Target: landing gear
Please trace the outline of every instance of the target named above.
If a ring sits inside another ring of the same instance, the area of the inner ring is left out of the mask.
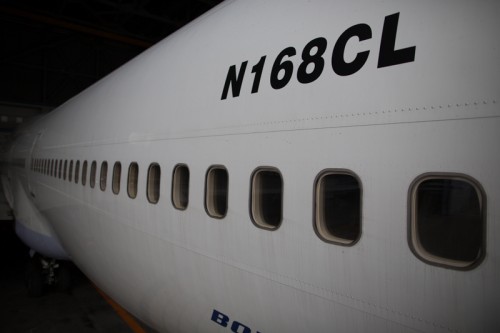
[[[26,269],[26,285],[28,290],[28,294],[33,297],[38,297],[42,296],[46,288],[51,286],[55,287],[60,291],[65,292],[69,291],[71,284],[71,273],[68,265],[63,262],[59,262],[54,259],[48,259],[36,254],[34,254],[28,263]]]

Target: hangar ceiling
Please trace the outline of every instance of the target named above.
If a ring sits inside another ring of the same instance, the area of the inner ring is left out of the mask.
[[[8,1],[2,0],[0,7],[0,138],[12,132],[18,125],[26,122],[33,116],[45,113],[50,111],[157,42],[221,2],[222,0],[61,0],[22,0]]]

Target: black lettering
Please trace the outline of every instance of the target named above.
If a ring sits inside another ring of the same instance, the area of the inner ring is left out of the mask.
[[[273,89],[280,89],[286,86],[290,80],[292,76],[293,72],[293,63],[289,60],[282,61],[286,57],[290,57],[295,56],[296,52],[295,48],[291,47],[287,47],[278,55],[273,65],[271,72],[270,83]],[[279,75],[282,70],[283,72],[283,76],[280,80]]]
[[[259,89],[260,82],[263,69],[266,57],[267,56],[262,56],[258,63],[254,66],[252,68],[252,73],[254,73],[254,81],[252,87],[251,93],[257,93]]]
[[[244,75],[248,61],[246,61],[241,64],[240,70],[238,74],[236,74],[236,65],[232,65],[229,69],[227,74],[221,99],[222,100],[226,99],[228,94],[229,88],[231,85],[232,89],[232,93],[233,97],[238,97],[240,93]]]
[[[385,17],[381,40],[378,64],[378,68],[396,65],[414,61],[416,48],[415,46],[397,50],[395,48],[396,37],[398,25],[399,13],[396,13]]]
[[[297,78],[299,82],[305,84],[310,83],[316,80],[321,74],[323,70],[324,66],[324,62],[323,55],[326,49],[327,45],[327,41],[324,37],[319,37],[309,42],[304,48],[302,54],[302,58],[303,62],[299,66],[297,73]],[[307,68],[310,63],[314,65],[313,69],[310,74],[307,72]],[[311,54],[312,49],[316,49],[315,53]]]
[[[366,24],[358,24],[347,29],[339,38],[334,46],[332,58],[332,66],[335,73],[342,76],[352,75],[362,68],[368,57],[370,51],[365,51],[358,53],[353,61],[349,63],[345,62],[344,57],[345,48],[348,41],[355,36],[359,38],[359,41],[363,41],[371,38],[372,34],[371,28]]]

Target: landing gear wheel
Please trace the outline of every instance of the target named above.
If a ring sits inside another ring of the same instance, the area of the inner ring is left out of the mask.
[[[26,267],[26,284],[29,296],[34,297],[39,297],[43,295],[44,289],[44,278],[43,274],[42,269],[38,261],[34,258],[29,261]]]
[[[69,292],[69,291],[71,287],[71,273],[70,268],[67,264],[61,263],[57,269],[56,272],[56,280],[55,282],[58,290],[62,292]]]

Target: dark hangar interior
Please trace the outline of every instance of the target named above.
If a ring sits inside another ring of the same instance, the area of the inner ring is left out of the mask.
[[[38,0],[2,0],[0,4],[0,142],[2,147],[16,127],[28,121],[31,117],[48,112],[66,101],[143,51],[218,4],[223,0]]]

